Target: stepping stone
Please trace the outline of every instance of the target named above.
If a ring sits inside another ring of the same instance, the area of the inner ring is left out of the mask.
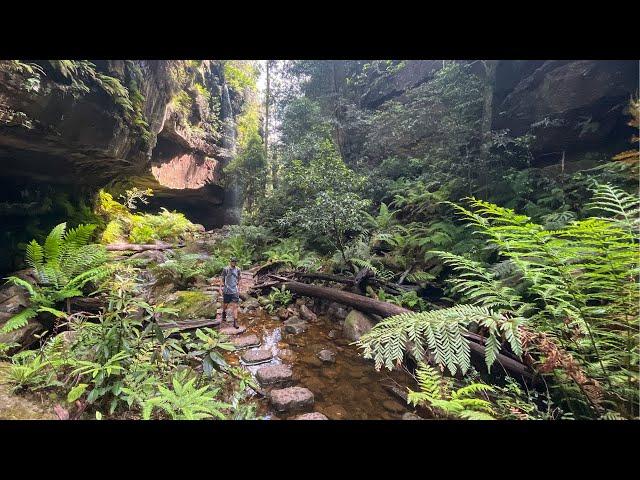
[[[262,387],[278,384],[281,384],[292,381],[293,373],[289,366],[280,364],[282,365],[271,365],[260,368],[256,373],[256,378]]]
[[[251,335],[246,335],[232,338],[231,342],[238,350],[247,348],[256,347],[260,345],[261,343],[260,339],[254,334],[249,334]]]
[[[314,404],[314,396],[312,392],[306,388],[300,387],[290,387],[288,388],[272,390],[270,394],[270,399],[272,404],[277,411],[281,412],[289,410],[296,410],[303,409]]]
[[[241,359],[245,364],[250,365],[255,365],[268,362],[272,359],[272,353],[268,350],[260,349],[256,349],[247,351],[242,354]]]
[[[226,335],[238,335],[243,333],[246,331],[246,327],[239,325],[237,329],[232,325],[228,326],[220,327],[219,332]]]
[[[335,359],[336,353],[330,350],[324,349],[318,353],[318,358],[324,363],[335,363]]]
[[[326,416],[321,413],[317,412],[311,412],[313,413],[308,413],[297,416],[292,419],[294,420],[329,420]]]

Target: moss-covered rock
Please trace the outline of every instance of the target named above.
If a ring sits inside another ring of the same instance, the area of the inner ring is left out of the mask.
[[[183,319],[208,318],[215,318],[218,309],[221,305],[217,301],[217,292],[205,293],[201,291],[196,290],[192,291],[178,291],[170,295],[165,301],[165,305],[178,310],[178,318]]]

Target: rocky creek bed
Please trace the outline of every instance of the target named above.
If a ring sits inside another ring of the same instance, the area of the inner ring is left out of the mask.
[[[360,357],[357,349],[340,331],[341,324],[321,315],[316,322],[308,322],[305,330],[298,333],[286,333],[284,322],[275,316],[271,316],[261,309],[239,314],[239,323],[247,329],[236,338],[253,335],[259,339],[260,346],[228,353],[226,360],[233,365],[242,365],[257,377],[258,382],[268,395],[260,401],[258,413],[266,419],[291,419],[305,415],[302,419],[323,419],[318,415],[307,415],[315,412],[334,420],[399,420],[411,409],[384,385],[396,385],[403,389],[411,383],[411,377],[403,371],[375,372],[372,363]],[[264,358],[266,353],[271,355],[271,359],[255,365],[249,365],[242,361],[251,352],[259,352],[256,357]],[[306,389],[313,394],[312,400],[307,399],[309,394],[300,389]]]

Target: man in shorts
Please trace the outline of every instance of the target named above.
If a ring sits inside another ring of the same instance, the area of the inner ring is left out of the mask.
[[[240,270],[237,266],[237,259],[233,256],[230,260],[230,265],[223,268],[222,275],[222,281],[220,291],[223,297],[221,324],[225,321],[225,316],[228,305],[230,304],[230,308],[233,320],[233,325],[236,329],[239,328],[237,324],[237,314],[239,299],[239,290]]]

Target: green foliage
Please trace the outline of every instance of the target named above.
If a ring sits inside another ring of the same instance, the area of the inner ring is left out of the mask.
[[[208,277],[215,276],[218,272],[217,265],[212,262],[213,258],[204,262],[199,254],[190,254],[178,251],[170,254],[167,261],[153,267],[152,271],[159,283],[174,283],[177,288],[181,289],[187,287],[195,281],[199,276]],[[219,262],[223,267],[223,263]]]
[[[278,243],[272,246],[264,252],[265,259],[269,262],[282,262],[286,265],[293,268],[303,268],[312,270],[316,270],[320,265],[319,258],[312,252],[305,251],[300,240],[292,237],[283,239]]]
[[[494,339],[503,334],[515,352],[522,350],[517,330],[520,319],[514,318],[507,318],[484,307],[469,305],[456,305],[456,306],[433,311],[404,313],[390,317],[375,325],[373,329],[361,337],[357,344],[363,351],[363,357],[374,359],[377,370],[384,366],[391,370],[395,364],[402,362],[405,352],[409,350],[419,360],[427,353],[431,353],[436,363],[448,368],[453,375],[460,369],[463,374],[470,369],[470,348],[465,335],[470,324],[482,325],[490,328]],[[489,368],[495,360],[495,356],[501,348],[499,341],[488,341],[486,347],[486,360]]]
[[[106,260],[106,252],[103,246],[88,243],[96,225],[80,225],[65,232],[67,223],[61,223],[52,229],[43,245],[33,240],[27,245],[25,258],[28,265],[34,269],[38,281],[35,285],[15,276],[7,277],[8,281],[26,290],[30,297],[30,306],[8,320],[0,330],[0,333],[7,333],[25,326],[29,320],[42,311],[58,317],[65,317],[64,313],[54,307],[59,303],[70,298],[83,295],[82,289],[88,282],[96,282],[108,275],[108,268],[103,265]]]
[[[15,355],[12,358],[11,365],[8,371],[8,380],[13,386],[13,391],[25,390],[36,391],[44,388],[48,388],[59,384],[51,370],[47,369],[50,363],[49,361],[44,359],[42,355],[32,351],[26,351]]]
[[[232,88],[237,91],[241,91],[246,88],[250,88],[255,89],[259,73],[255,64],[251,61],[233,60],[228,60],[223,63],[225,82]]]
[[[156,408],[173,420],[196,420],[214,417],[221,419],[225,419],[224,409],[229,409],[230,405],[217,401],[213,398],[218,394],[218,389],[212,389],[208,384],[200,388],[195,387],[196,378],[186,379],[186,374],[174,375],[171,384],[172,389],[162,385],[158,385],[158,395],[145,401],[143,405],[143,419],[148,420]]]
[[[493,420],[495,413],[490,402],[477,397],[480,394],[494,391],[493,387],[482,383],[472,383],[456,390],[452,390],[452,382],[441,375],[431,366],[421,363],[418,367],[416,374],[420,391],[416,392],[409,390],[408,402],[414,405],[421,405],[430,409],[435,416],[446,418],[454,418],[470,420]]]
[[[261,303],[268,312],[272,313],[280,307],[285,307],[290,304],[293,298],[292,293],[283,286],[278,289],[274,287],[271,287],[271,293],[266,297],[261,297]]]

